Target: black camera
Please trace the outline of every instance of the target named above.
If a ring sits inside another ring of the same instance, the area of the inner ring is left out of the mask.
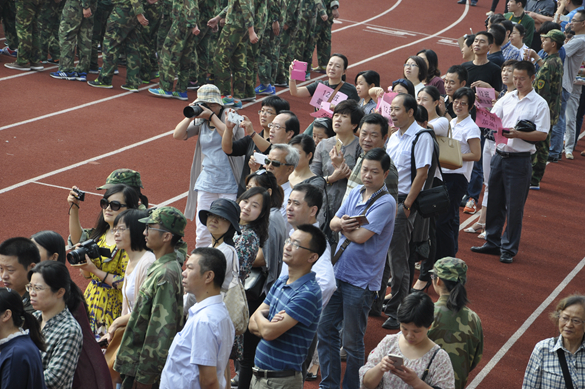
[[[198,117],[203,111],[203,107],[210,109],[207,105],[206,103],[196,103],[196,105],[192,106],[190,105],[184,108],[183,113],[186,118],[191,118]]]
[[[73,189],[73,190],[76,194],[77,199],[80,201],[84,201],[86,192],[82,191],[78,189]]]
[[[80,244],[80,247],[73,250],[67,254],[67,259],[71,265],[77,265],[82,264],[86,262],[85,255],[87,254],[90,259],[94,259],[99,258],[102,254],[101,250],[94,240],[90,239]]]

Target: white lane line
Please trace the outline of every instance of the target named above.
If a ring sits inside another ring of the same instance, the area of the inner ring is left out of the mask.
[[[361,22],[358,22],[354,24],[346,26],[333,30],[332,33],[334,33],[347,29],[361,25],[365,24],[382,16],[390,12],[396,8],[402,1],[403,0],[398,0],[392,7],[382,13],[379,14],[369,19],[367,19]]]
[[[23,72],[13,75],[0,78],[0,81],[3,81],[12,79],[20,77],[38,73],[41,73],[48,70],[58,69],[58,65],[56,66],[45,67],[42,71],[27,71]]]
[[[167,206],[176,202],[188,196],[188,192],[185,192],[183,193],[165,201],[159,204],[158,206]]]
[[[566,287],[585,266],[585,258],[583,258],[577,265],[542,303],[530,316],[514,334],[501,348],[487,364],[467,387],[469,389],[475,389],[485,378],[516,342],[528,329],[544,311],[559,295]]]
[[[465,228],[469,225],[476,221],[479,218],[480,212],[479,210],[476,214],[473,215],[468,218],[460,224],[459,231],[463,230]]]
[[[115,95],[111,96],[84,104],[48,114],[37,117],[20,122],[0,127],[0,131],[11,128],[30,123],[47,118],[66,113],[77,110],[94,105],[105,102],[115,99],[136,93],[134,92],[125,92]],[[142,91],[152,87],[159,84],[155,83],[138,89]]]
[[[584,136],[585,138],[585,131],[583,132],[579,135],[578,140],[581,140]]]
[[[47,186],[62,189],[69,191],[71,191],[71,188],[50,184],[36,181],[35,181],[31,183]],[[103,197],[103,194],[90,192],[88,191],[83,191],[87,194],[95,195],[96,196]]]

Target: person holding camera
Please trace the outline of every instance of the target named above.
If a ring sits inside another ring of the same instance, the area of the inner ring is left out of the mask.
[[[120,184],[107,189],[100,202],[101,212],[93,229],[82,229],[79,218],[79,205],[80,201],[78,188],[74,186],[70,192],[67,200],[70,205],[69,226],[70,235],[68,241],[70,247],[79,243],[81,247],[69,253],[67,258],[71,265],[82,265],[89,266],[89,269],[81,268],[84,277],[91,280],[84,293],[84,297],[87,302],[91,328],[94,334],[103,335],[107,332],[110,325],[122,312],[122,295],[121,291],[128,260],[128,256],[126,252],[117,248],[114,234],[111,233],[115,220],[119,213],[127,209],[137,209],[139,205],[139,197],[135,190],[126,185]],[[90,259],[87,263],[85,253],[89,254]],[[88,263],[92,262],[95,267]]]
[[[228,157],[222,150],[222,136],[225,130],[228,113],[224,108],[219,89],[214,85],[208,84],[202,86],[198,91],[198,98],[190,105],[192,109],[183,111],[189,116],[182,120],[176,127],[173,134],[174,139],[185,140],[198,135],[196,148],[191,170],[188,199],[184,215],[191,220],[202,210],[208,210],[212,202],[220,198],[236,200],[245,157]],[[209,247],[212,241],[211,236],[205,225],[196,219],[196,247]],[[232,134],[235,140],[239,139],[245,136],[243,128],[236,126]],[[224,172],[232,171],[231,175]],[[229,112],[235,114],[234,110]]]

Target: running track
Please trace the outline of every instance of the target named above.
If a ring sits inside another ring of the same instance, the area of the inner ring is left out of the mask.
[[[48,76],[49,67],[42,73],[19,73],[0,66],[0,240],[19,235],[27,236],[44,229],[51,229],[68,236],[67,188],[76,185],[89,193],[80,213],[83,226],[92,226],[99,208],[100,195],[93,195],[111,171],[122,166],[141,171],[146,194],[152,204],[168,204],[183,210],[195,141],[177,142],[169,134],[182,118],[183,101],[156,99],[145,91],[135,94],[120,90],[125,69],[113,80],[114,90],[93,89],[83,83],[55,80]],[[485,342],[483,361],[471,374],[469,388],[516,388],[521,385],[524,369],[536,341],[559,334],[546,316],[562,296],[578,291],[585,292],[584,278],[585,252],[582,245],[580,217],[585,210],[581,197],[585,159],[576,152],[574,161],[563,161],[548,166],[540,192],[530,192],[525,211],[524,228],[520,250],[513,265],[503,265],[494,257],[470,253],[469,246],[482,244],[473,234],[460,233],[458,256],[470,266],[467,287],[472,308],[480,315],[483,323]],[[358,71],[372,69],[379,71],[384,87],[401,76],[403,60],[423,48],[431,48],[438,53],[440,69],[444,72],[450,65],[462,62],[455,40],[471,28],[476,32],[483,29],[487,4],[484,0],[478,7],[458,6],[454,0],[371,0],[364,8],[361,2],[348,2],[341,7],[341,22],[334,25],[333,52],[343,52],[349,59],[348,81],[353,82]],[[279,94],[288,100],[304,126],[309,125],[311,108],[306,100],[291,97],[287,90],[279,88]],[[389,332],[381,329],[382,318],[370,318],[366,339],[367,353]],[[255,119],[260,103],[244,105],[243,113]],[[190,222],[185,237],[191,248],[194,241],[195,225]],[[462,214],[462,228],[476,219]],[[73,278],[84,288],[85,282],[72,270]],[[12,61],[8,56],[1,56],[0,63]],[[317,383],[307,383],[307,387],[316,389]],[[583,150],[584,142],[579,142],[577,151]],[[197,94],[190,92],[190,100]]]

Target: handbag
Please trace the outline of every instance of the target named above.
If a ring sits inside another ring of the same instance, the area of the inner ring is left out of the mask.
[[[448,136],[435,136],[439,147],[439,161],[442,167],[453,170],[458,169],[462,167],[462,162],[461,146],[459,141],[452,138],[452,130],[449,124]]]
[[[442,181],[434,178],[434,169],[432,175],[429,169],[429,175],[432,179],[432,188],[421,190],[413,204],[413,206],[418,212],[421,217],[425,218],[434,217],[446,212],[449,208],[450,202],[448,191],[446,185],[444,185]],[[413,182],[416,175],[415,158],[414,152],[416,144],[420,135],[426,132],[434,137],[434,132],[431,130],[422,130],[417,133],[413,142],[411,153],[411,182]],[[442,174],[441,164],[437,156],[438,152],[438,145],[435,143],[433,154],[433,159],[436,163],[436,167],[438,167]]]
[[[247,300],[252,301],[257,300],[261,296],[263,289],[265,283],[267,278],[267,274],[264,269],[260,267],[255,267],[257,268],[252,268],[248,277],[245,281],[244,287]]]
[[[112,338],[107,347],[105,354],[105,358],[111,375],[112,381],[121,382],[120,374],[113,368],[120,345],[126,328],[126,326],[122,326],[117,328]]]
[[[223,297],[223,301],[227,309],[234,326],[236,335],[240,335],[244,333],[248,326],[249,318],[249,314],[245,290],[239,277],[239,260],[234,247],[228,246],[233,250],[232,273],[232,280],[227,291]]]
[[[557,351],[557,353],[560,363],[564,378],[566,386],[567,389],[574,389],[573,383],[570,374],[563,349],[559,348]]]
[[[436,349],[431,358],[421,378],[422,381],[426,383],[425,380],[428,374],[430,368],[434,359],[440,348],[440,347]],[[434,389],[441,389],[440,387],[434,386],[431,385],[427,383],[430,386]]]

